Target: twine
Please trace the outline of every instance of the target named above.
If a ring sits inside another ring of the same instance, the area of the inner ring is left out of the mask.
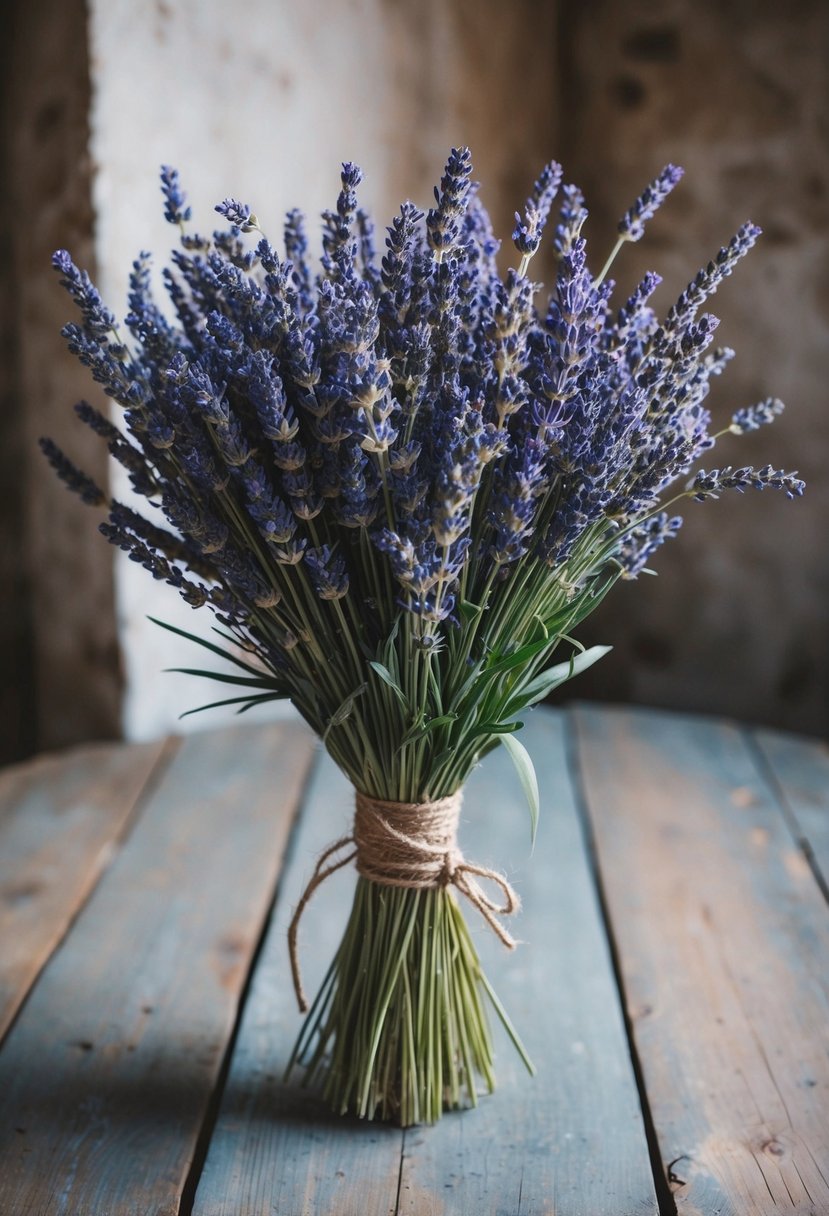
[[[445,798],[423,803],[402,803],[373,799],[357,791],[353,831],[330,846],[322,853],[297,905],[288,932],[289,951],[294,986],[300,1010],[305,1013],[308,1006],[301,978],[297,941],[298,926],[302,913],[316,890],[328,877],[354,860],[359,874],[370,881],[386,886],[414,889],[442,889],[453,885],[478,910],[492,930],[507,948],[514,949],[516,941],[497,918],[515,913],[520,905],[519,898],[505,877],[493,869],[476,865],[465,860],[457,844],[457,831],[462,795],[461,790]],[[475,878],[487,879],[500,888],[504,902],[500,905],[487,896]]]

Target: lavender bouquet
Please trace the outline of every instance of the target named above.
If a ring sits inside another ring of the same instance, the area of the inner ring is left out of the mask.
[[[108,508],[103,534],[196,608],[207,604],[217,617],[216,643],[176,630],[231,663],[233,672],[186,669],[224,683],[239,711],[286,697],[312,727],[357,791],[354,828],[322,855],[289,933],[297,992],[305,1009],[296,945],[297,920],[318,882],[353,860],[360,875],[345,936],[300,1034],[294,1057],[338,1111],[411,1123],[437,1120],[444,1108],[475,1103],[478,1084],[495,1085],[487,1000],[527,1056],[480,967],[456,893],[510,946],[503,920],[518,902],[504,877],[463,858],[456,837],[460,792],[471,769],[495,746],[508,749],[528,798],[534,834],[539,796],[530,758],[518,738],[521,714],[608,649],[584,650],[572,634],[619,578],[634,579],[682,522],[669,508],[751,486],[801,495],[802,481],[770,467],[694,470],[719,437],[753,430],[781,412],[776,399],[742,409],[714,435],[706,403],[711,378],[720,374],[733,352],[711,347],[717,320],[701,308],[759,236],[747,223],[690,284],[661,322],[648,303],[660,277],[649,273],[628,301],[614,306],[608,269],[619,248],[633,240],[682,175],[669,165],[621,219],[617,246],[598,276],[587,267],[583,197],[553,162],[544,168],[512,233],[520,263],[502,276],[495,262],[499,247],[472,180],[469,151],[456,149],[426,214],[407,202],[389,227],[379,264],[370,219],[356,204],[360,169],[345,163],[336,209],[323,214],[321,267],[311,265],[302,214],[288,213],[280,255],[247,205],[229,199],[217,207],[229,226],[207,238],[194,232],[176,171],[161,171],[167,219],[180,229],[180,245],[162,274],[169,303],[164,311],[152,300],[149,254],[133,263],[124,329],[65,251],[53,260],[82,317],[63,331],[71,349],[122,409],[123,431],[86,402],[75,407],[125,469],[147,513],[110,499],[46,439],[42,447],[59,474],[85,501]],[[557,195],[556,280],[547,298],[527,274]]]

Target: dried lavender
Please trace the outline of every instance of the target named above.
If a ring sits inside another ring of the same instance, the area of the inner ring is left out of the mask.
[[[757,239],[760,229],[746,223],[660,318],[650,302],[660,276],[650,272],[626,302],[613,304],[608,268],[625,242],[637,241],[682,174],[669,164],[624,214],[615,249],[597,276],[588,263],[584,197],[553,161],[542,170],[512,232],[520,264],[501,275],[492,227],[478,193],[467,148],[452,150],[430,211],[404,202],[378,258],[372,222],[359,205],[360,169],[345,162],[335,206],[322,215],[322,263],[314,267],[302,213],[287,213],[282,258],[249,206],[229,197],[215,208],[229,226],[206,237],[190,230],[191,213],[175,169],[161,169],[165,217],[179,229],[179,246],[160,275],[175,320],[155,301],[149,254],[133,263],[123,332],[85,273],[61,250],[53,262],[81,317],[63,330],[69,346],[122,411],[122,428],[85,402],[76,410],[126,469],[146,513],[112,501],[48,439],[42,448],[60,477],[87,502],[109,507],[103,534],[195,607],[207,604],[250,660],[227,653],[238,674],[211,673],[236,685],[226,703],[246,707],[289,697],[360,792],[374,799],[418,803],[454,794],[481,757],[505,740],[530,793],[533,826],[538,812],[529,759],[516,738],[517,715],[606,651],[579,652],[571,633],[620,578],[635,578],[682,523],[668,506],[750,488],[804,492],[797,475],[770,468],[698,468],[718,440],[767,425],[783,410],[774,397],[737,411],[725,427],[713,431],[708,392],[734,353],[712,345],[718,320],[701,309]],[[297,1050],[336,1108],[408,1123],[439,1118],[442,1106],[476,1102],[476,1074],[493,1086],[491,1043],[479,996],[488,990],[460,912],[443,889],[421,894],[361,880],[342,948]],[[526,276],[559,192],[555,281],[546,295]],[[380,917],[392,916],[398,934],[382,959],[364,941]],[[435,966],[436,925],[448,952],[439,962],[451,982],[421,990]],[[562,644],[572,652],[569,663],[550,665]]]

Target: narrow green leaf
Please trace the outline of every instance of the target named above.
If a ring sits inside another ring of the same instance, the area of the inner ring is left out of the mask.
[[[354,704],[358,697],[364,693],[367,687],[367,683],[364,683],[352,693],[347,696],[341,704],[334,712],[329,719],[322,737],[323,744],[327,739],[328,735],[332,728],[341,726],[348,718],[353,710]]]
[[[403,691],[386,666],[377,661],[373,660],[368,664],[382,681],[392,689],[398,699],[405,709],[409,708],[407,699]]]
[[[510,654],[503,657],[484,669],[482,676],[487,678],[513,669],[524,664],[541,652],[549,643],[547,636],[540,639],[526,644]]]
[[[461,621],[464,625],[472,623],[479,618],[483,611],[483,605],[476,604],[466,600],[461,600],[458,609]]]
[[[483,735],[501,735],[514,733],[522,728],[525,723],[518,721],[510,722],[486,722],[478,725],[471,730],[465,737],[470,739]]]
[[[501,742],[508,751],[519,776],[529,806],[531,821],[531,841],[534,848],[539,818],[540,806],[539,792],[537,778],[532,760],[526,748],[514,735],[506,734],[501,737]]]
[[[544,639],[549,641],[550,635],[549,628],[537,612],[533,619],[538,623],[541,628]]]
[[[193,714],[214,708],[239,704],[244,702],[243,709],[236,712],[242,712],[252,704],[255,704],[262,700],[283,699],[274,694],[267,697],[261,697],[252,698],[244,696],[217,701],[194,708],[184,712],[179,715],[179,719],[182,719]]]
[[[241,714],[258,705],[270,701],[288,699],[286,694],[270,693],[272,694],[265,694],[251,698],[248,702],[237,710],[237,714]]]
[[[536,676],[510,700],[505,712],[506,717],[542,700],[560,685],[591,666],[611,650],[611,646],[596,646],[574,655],[567,661],[554,666]]]
[[[258,669],[217,645],[199,636],[148,615],[148,619],[157,625],[194,643],[202,646],[227,661],[254,675],[262,674]]]
[[[420,740],[426,735],[437,728],[450,725],[458,720],[458,714],[454,713],[448,713],[431,719],[421,726],[417,724],[406,733],[401,742],[401,747]]]
[[[255,678],[236,676],[204,669],[176,668],[168,668],[164,672],[185,674],[214,680],[219,682],[249,687],[273,690],[278,690],[279,686],[273,678],[264,674]]]

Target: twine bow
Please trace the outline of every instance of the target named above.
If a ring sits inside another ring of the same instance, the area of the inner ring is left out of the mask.
[[[288,940],[293,981],[300,1010],[304,1013],[308,1007],[301,977],[297,942],[298,926],[303,911],[316,890],[328,877],[354,860],[359,874],[373,882],[388,886],[416,889],[454,887],[468,899],[507,948],[514,949],[516,941],[497,918],[515,913],[520,906],[519,898],[505,877],[497,871],[467,862],[458,847],[456,836],[462,796],[461,791],[444,798],[424,803],[389,802],[371,798],[357,791],[353,831],[335,842],[322,853],[296,908],[288,930]],[[475,878],[487,879],[500,888],[504,902],[501,906],[487,895]]]

